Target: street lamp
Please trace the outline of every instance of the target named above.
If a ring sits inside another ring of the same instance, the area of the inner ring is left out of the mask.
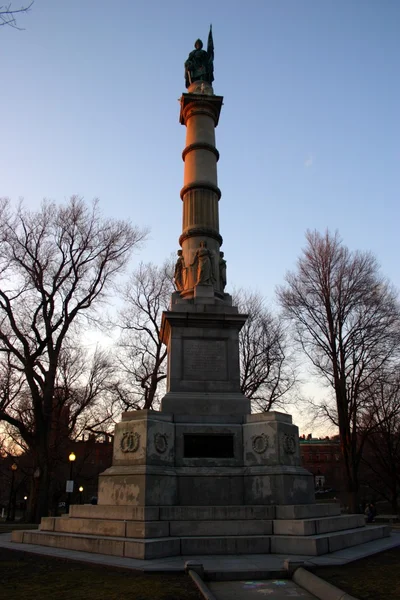
[[[81,486],[79,487],[79,491],[80,495],[79,496],[80,500],[80,504],[83,504],[83,493],[84,489],[83,486]]]
[[[69,479],[66,484],[67,500],[66,512],[69,512],[69,508],[71,504],[71,500],[73,491],[74,484],[73,479],[73,464],[76,459],[76,456],[74,452],[70,452],[68,459],[70,463],[70,475]]]
[[[11,517],[11,511],[13,495],[15,472],[17,471],[18,467],[16,463],[13,463],[11,466],[12,475],[11,479],[11,483],[9,501],[8,505],[6,521],[8,521],[12,520]]]

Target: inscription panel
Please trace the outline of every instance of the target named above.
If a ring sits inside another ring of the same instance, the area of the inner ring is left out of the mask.
[[[184,434],[184,458],[234,458],[234,438],[233,434]]]
[[[207,380],[220,381],[228,380],[227,369],[226,341],[222,340],[215,340],[183,339],[183,377],[187,380],[196,380],[205,381]]]

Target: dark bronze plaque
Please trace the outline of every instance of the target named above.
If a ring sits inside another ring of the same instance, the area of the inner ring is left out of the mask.
[[[233,434],[184,434],[184,458],[234,458],[234,438]]]

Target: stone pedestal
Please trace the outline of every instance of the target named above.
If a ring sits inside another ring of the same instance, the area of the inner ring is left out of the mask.
[[[213,296],[211,305],[187,301],[172,303],[170,311],[164,312],[161,332],[162,338],[168,349],[167,393],[162,400],[161,407],[162,412],[171,413],[175,415],[219,416],[224,415],[244,415],[250,413],[250,402],[240,393],[239,366],[239,331],[246,319],[246,315],[239,315],[237,308],[219,302]]]
[[[169,414],[150,411],[124,413],[122,422],[116,426],[114,443],[113,466],[99,477],[99,504],[122,506],[202,506],[300,504],[314,502],[314,487],[312,475],[300,466],[298,430],[292,423],[291,416],[276,412],[258,415],[211,415]]]
[[[60,518],[48,517],[41,520],[40,531],[13,531],[12,541],[139,559],[150,559],[176,555],[229,554],[275,554],[315,556],[389,536],[389,528],[383,525],[365,526],[364,515],[340,515],[340,506],[336,504],[314,504],[313,476],[300,466],[298,432],[289,415],[276,412],[256,415],[188,415],[149,411],[125,412],[115,431],[113,465],[100,476],[98,505],[71,505],[69,515]]]

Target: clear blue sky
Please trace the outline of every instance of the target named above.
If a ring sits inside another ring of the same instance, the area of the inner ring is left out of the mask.
[[[384,271],[399,288],[399,277],[400,71],[400,3],[396,0],[248,0],[205,0],[199,3],[176,0],[36,0],[30,14],[18,20],[25,30],[0,29],[1,81],[0,194],[36,207],[43,197],[61,201],[73,194],[100,198],[104,214],[130,218],[134,223],[151,226],[151,237],[139,259],[160,262],[177,249],[181,225],[182,152],[186,132],[178,122],[180,96],[184,89],[183,63],[198,36],[206,42],[209,24],[213,23],[215,50],[215,93],[224,95],[224,105],[217,133],[217,146],[220,152],[219,183],[223,194],[220,204],[221,230],[228,267],[228,285],[256,287],[272,301],[276,284],[281,283],[287,269],[292,268],[303,245],[305,229],[337,229],[351,248],[371,249],[378,257]]]
[[[347,245],[354,249],[373,250],[387,275],[399,289],[400,69],[400,4],[399,0],[205,0],[196,3],[179,0],[36,0],[30,14],[18,19],[25,32],[0,28],[1,74],[0,194],[36,207],[44,196],[59,201],[73,194],[100,198],[104,214],[130,218],[135,224],[151,226],[151,238],[142,252],[133,259],[159,263],[177,250],[181,224],[182,151],[186,132],[179,122],[179,98],[184,88],[183,64],[197,37],[206,42],[210,22],[213,26],[215,49],[215,93],[224,96],[224,105],[216,138],[220,153],[219,184],[222,190],[220,220],[228,269],[228,289],[234,285],[259,289],[272,303],[276,284],[282,283],[286,271],[294,266],[304,242],[305,229],[338,229]]]

